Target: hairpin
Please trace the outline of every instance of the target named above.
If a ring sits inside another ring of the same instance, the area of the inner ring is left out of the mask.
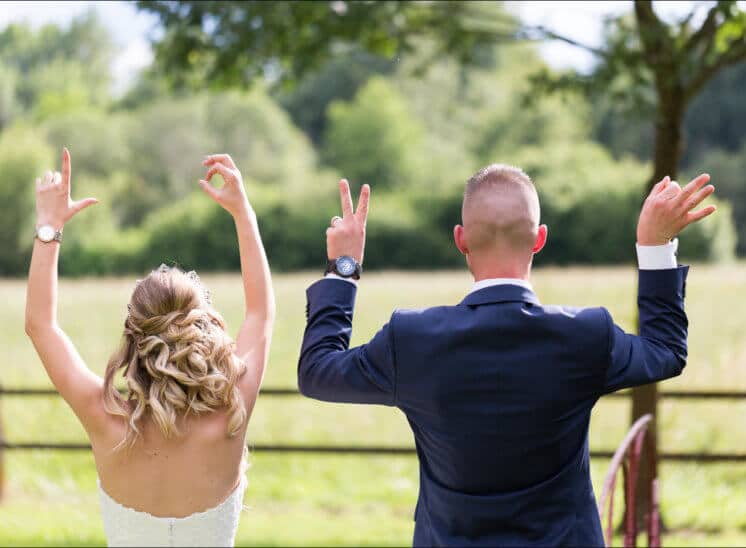
[[[201,280],[198,274],[194,270],[190,270],[192,271],[186,272],[186,276],[192,280],[201,290],[205,299],[208,304],[212,304],[211,293],[204,285]]]

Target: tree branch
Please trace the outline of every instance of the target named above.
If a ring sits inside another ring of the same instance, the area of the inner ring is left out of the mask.
[[[634,5],[635,14],[638,25],[640,39],[645,53],[655,58],[659,58],[661,52],[669,48],[667,41],[668,35],[666,27],[655,13],[651,0],[635,0]]]
[[[686,87],[685,95],[688,100],[695,96],[709,80],[715,76],[722,69],[746,60],[746,31],[739,41],[724,53],[714,62],[708,65],[704,65],[702,69],[696,74]]]
[[[587,51],[603,58],[608,58],[608,53],[602,49],[591,46],[577,41],[573,39],[559,34],[543,26],[527,26],[519,32],[519,36],[522,36],[531,41],[548,40],[546,39],[560,41]],[[532,35],[535,31],[539,36]]]
[[[717,29],[717,16],[721,8],[721,2],[717,2],[717,4],[710,9],[704,21],[700,27],[688,40],[684,47],[685,51],[690,52],[696,48],[703,40],[707,39],[711,42]]]

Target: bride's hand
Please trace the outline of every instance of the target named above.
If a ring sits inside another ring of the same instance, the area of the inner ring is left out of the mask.
[[[206,157],[202,164],[209,168],[204,179],[199,181],[200,185],[207,194],[227,211],[235,217],[251,212],[251,207],[246,196],[241,174],[229,154],[214,154]],[[215,188],[209,183],[214,174],[219,174],[225,183],[219,188]]]
[[[71,200],[70,184],[71,178],[71,161],[69,151],[63,147],[61,173],[47,171],[43,178],[36,178],[36,203],[37,225],[51,225],[57,230],[61,229],[68,220],[85,208],[98,202],[95,198],[88,198],[76,201]]]

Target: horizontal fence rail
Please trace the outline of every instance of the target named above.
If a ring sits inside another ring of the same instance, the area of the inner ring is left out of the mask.
[[[380,446],[312,445],[278,444],[248,444],[249,450],[259,453],[330,454],[341,455],[398,455],[409,456],[417,454],[414,447]],[[746,463],[746,453],[697,453],[665,452],[659,454],[659,458],[666,461],[711,463],[726,462]],[[661,391],[658,396],[662,399],[721,400],[746,400],[746,391]],[[50,450],[73,451],[90,450],[91,446],[86,443],[39,443],[33,442],[13,443],[0,438],[0,449],[15,450]],[[8,388],[0,386],[0,397],[27,397],[60,396],[54,388]],[[261,390],[261,395],[271,397],[290,397],[301,396],[297,389],[291,388],[266,388]],[[608,459],[614,455],[614,450],[591,450],[591,457]],[[628,398],[632,394],[628,390],[603,396],[607,398]]]
[[[416,455],[416,450],[412,447],[362,446],[345,446],[325,445],[321,446],[248,444],[250,451],[259,453],[318,454],[353,455],[371,455],[412,456]],[[739,462],[746,462],[746,454],[718,453],[694,454],[696,453],[663,452],[657,458],[667,461],[682,462],[706,462],[710,463]],[[8,443],[0,442],[0,449],[13,450],[49,450],[74,451],[91,450],[91,445],[83,443]],[[592,450],[589,455],[593,458],[608,459],[612,458],[614,451],[610,450]]]
[[[730,399],[742,399],[746,400],[746,391],[700,391],[696,390],[688,391],[681,391],[672,390],[668,391],[659,391],[659,397],[666,399],[703,399],[707,400]],[[52,388],[7,388],[0,386],[0,396],[59,396],[58,390]],[[263,388],[259,394],[272,397],[293,396],[301,396],[300,392],[296,389],[292,388]],[[631,391],[620,391],[603,396],[602,399],[607,398],[627,398],[631,396]],[[124,388],[119,391],[125,392]]]

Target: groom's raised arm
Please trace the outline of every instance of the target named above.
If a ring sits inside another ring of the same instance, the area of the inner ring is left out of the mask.
[[[357,209],[354,213],[348,182],[342,179],[339,184],[343,216],[333,218],[327,232],[327,254],[330,264],[335,264],[338,274],[332,273],[307,289],[307,322],[298,367],[298,383],[300,391],[306,396],[326,401],[394,405],[396,381],[393,338],[391,323],[384,326],[368,344],[349,349],[354,305],[357,288],[354,278],[358,277],[364,254],[365,235],[370,189],[366,184],[362,189]]]
[[[369,343],[349,350],[355,296],[357,288],[355,284],[343,280],[326,278],[312,285],[307,291],[307,325],[304,336],[298,368],[298,382],[300,391],[306,396],[326,401],[394,405],[395,399],[395,367],[392,335],[390,323],[383,327]]]
[[[609,360],[604,391],[610,392],[623,388],[650,383],[679,375],[686,364],[688,320],[684,308],[685,284],[689,267],[678,266],[675,255],[676,243],[671,241],[683,228],[713,213],[716,206],[709,206],[695,212],[691,211],[714,191],[714,187],[705,184],[709,181],[709,175],[701,175],[682,189],[667,177],[653,188],[642,209],[637,232],[639,269],[638,303],[640,336],[626,333],[612,322],[607,312],[609,331]]]

